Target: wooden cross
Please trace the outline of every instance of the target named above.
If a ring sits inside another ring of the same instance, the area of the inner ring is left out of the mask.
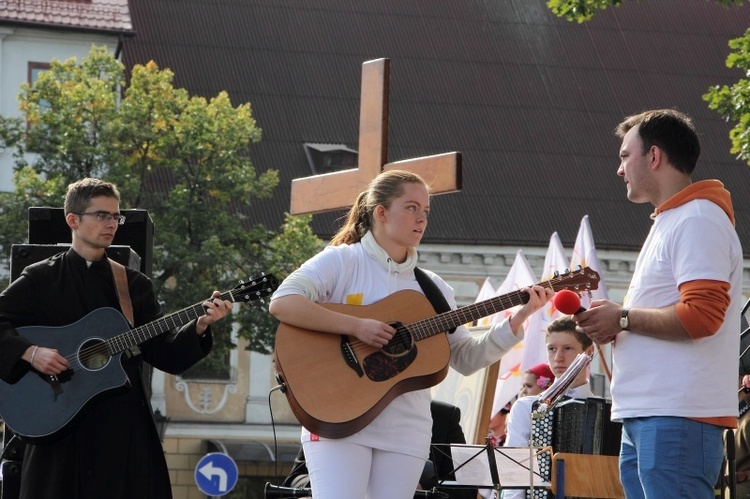
[[[462,187],[462,171],[461,154],[457,152],[446,153],[387,163],[388,117],[388,108],[390,65],[389,59],[378,59],[363,63],[361,91],[358,168],[292,180],[290,210],[293,215],[327,212],[347,208],[353,204],[360,192],[366,189],[370,181],[382,171],[394,169],[404,169],[418,174],[429,184],[431,194],[441,194],[459,191]]]

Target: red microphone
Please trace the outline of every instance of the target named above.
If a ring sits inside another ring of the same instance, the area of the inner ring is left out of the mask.
[[[559,311],[565,314],[573,315],[587,310],[581,306],[580,297],[572,291],[566,289],[557,292],[553,298],[553,306]]]

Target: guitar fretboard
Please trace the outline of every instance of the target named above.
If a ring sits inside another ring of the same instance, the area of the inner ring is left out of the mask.
[[[496,297],[417,321],[406,326],[412,333],[415,340],[421,340],[442,332],[449,331],[460,325],[469,323],[515,306],[524,304],[529,301],[529,295],[527,291],[517,290]],[[599,274],[587,267],[577,271],[568,273],[536,284],[558,291],[564,289],[570,289],[577,292],[586,291],[598,288]]]
[[[151,322],[110,338],[107,342],[111,354],[117,354],[157,336],[172,330],[176,329],[205,314],[205,309],[202,301],[179,311],[170,314]],[[233,301],[235,301],[231,291],[227,291],[219,296],[219,299]]]
[[[438,333],[451,330],[456,327],[510,308],[514,306],[523,304],[528,302],[529,296],[527,292],[515,291],[510,293],[450,311],[412,323],[408,327],[414,334],[415,340],[421,340]]]

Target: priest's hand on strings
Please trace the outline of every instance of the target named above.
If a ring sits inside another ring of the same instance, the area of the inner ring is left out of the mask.
[[[196,324],[196,333],[199,335],[203,335],[208,327],[212,324],[226,316],[231,310],[233,305],[230,301],[220,299],[221,293],[218,291],[214,291],[211,298],[203,303],[204,308],[206,313],[198,318]]]
[[[47,348],[35,345],[31,345],[24,353],[22,358],[28,362],[33,369],[43,374],[52,375],[58,375],[65,371],[69,368],[69,361],[64,357],[60,355],[56,349]]]

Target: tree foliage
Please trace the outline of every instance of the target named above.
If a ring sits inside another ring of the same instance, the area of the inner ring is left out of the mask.
[[[188,95],[185,90],[172,87],[173,73],[152,62],[134,67],[128,82],[123,65],[101,47],[94,47],[85,60],[52,61],[50,69],[42,73],[33,85],[23,84],[19,98],[22,119],[0,118],[0,147],[13,149],[15,192],[0,194],[0,223],[4,227],[0,241],[3,256],[10,254],[9,245],[26,239],[26,211],[29,206],[62,206],[67,184],[89,175],[114,182],[121,191],[121,207],[146,209],[155,225],[153,275],[156,292],[168,313],[201,301],[216,289],[223,291],[233,288],[238,280],[271,272],[281,279],[294,267],[320,250],[321,242],[309,229],[310,217],[288,217],[279,233],[253,223],[247,218],[255,200],[270,197],[279,180],[275,169],[258,173],[249,158],[250,148],[262,138],[249,103],[234,107],[225,91],[210,99]],[[237,318],[239,336],[248,338],[252,350],[267,353],[273,348],[274,325],[263,305],[241,306]],[[225,369],[227,352],[231,347],[231,321],[221,321],[214,326],[216,356],[202,364],[208,372]]]
[[[547,4],[550,11],[559,17],[580,23],[588,21],[600,10],[604,10],[611,7],[619,7],[623,2],[623,0],[548,0]],[[743,4],[745,0],[713,0],[724,6],[736,5],[738,6]]]
[[[551,12],[557,16],[571,21],[575,21],[581,23],[589,20],[593,17],[597,10],[603,10],[612,6],[616,7],[621,5],[622,0],[549,0],[547,4]]]
[[[740,79],[731,86],[724,85],[711,87],[703,97],[708,104],[710,108],[716,111],[727,120],[734,123],[734,127],[730,130],[731,152],[750,165],[750,82],[746,79]],[[726,63],[728,67],[742,69],[745,75],[750,75],[750,29],[741,37],[729,41],[730,53],[727,58]]]

